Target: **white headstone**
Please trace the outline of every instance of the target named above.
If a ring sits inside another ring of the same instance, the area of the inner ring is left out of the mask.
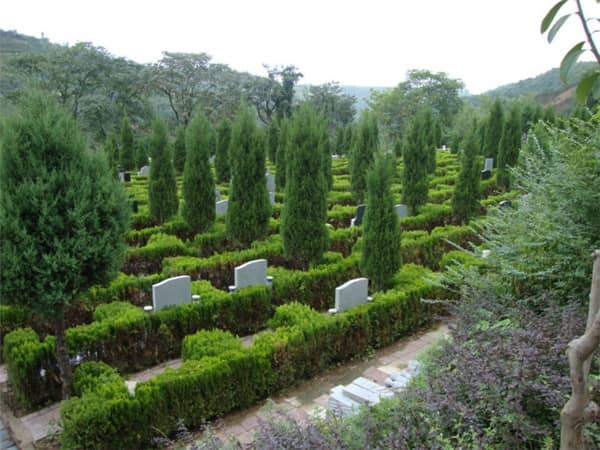
[[[492,170],[494,166],[494,159],[492,158],[486,158],[484,164],[484,170]]]
[[[225,200],[221,200],[216,202],[216,215],[219,216],[225,215],[227,212],[228,205],[228,201],[227,199]]]
[[[215,201],[217,202],[221,200],[221,194],[219,188],[215,188]]]
[[[266,178],[267,188],[268,192],[275,192],[276,188],[275,179],[275,174],[268,173],[266,174]]]
[[[272,206],[275,202],[275,192],[268,192],[269,196],[269,201]]]
[[[165,280],[152,286],[152,299],[154,313],[167,306],[176,305],[181,305],[190,303],[192,298],[191,293],[191,278],[187,275],[173,277]]]
[[[256,260],[250,261],[235,268],[234,273],[235,290],[250,286],[260,285],[267,285],[267,259],[258,259]]]
[[[150,172],[150,167],[146,165],[144,166],[142,166],[138,172],[138,176],[148,176]]]
[[[400,219],[404,218],[408,216],[408,209],[407,205],[403,204],[396,204],[395,207],[397,214]]]
[[[340,286],[336,287],[335,294],[335,308],[336,312],[341,312],[356,306],[364,304],[368,301],[368,278],[356,278],[349,281]]]

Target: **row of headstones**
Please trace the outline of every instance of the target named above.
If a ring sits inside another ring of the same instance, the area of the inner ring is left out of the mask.
[[[366,208],[366,204],[359,204],[356,210],[355,217],[351,219],[351,227],[358,226],[362,225],[364,215]],[[404,204],[395,204],[394,207],[398,216],[400,219],[404,218],[408,216],[408,206]]]

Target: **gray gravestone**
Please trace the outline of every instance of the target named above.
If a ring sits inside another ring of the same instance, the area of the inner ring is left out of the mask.
[[[215,188],[215,201],[217,202],[221,200],[221,194],[219,188]]]
[[[335,294],[335,308],[329,312],[342,312],[353,307],[364,304],[369,301],[368,292],[368,278],[357,278],[349,281],[340,286],[336,287]]]
[[[256,260],[250,261],[235,268],[234,273],[234,286],[230,286],[231,291],[251,286],[261,286],[270,284],[270,277],[267,277],[267,259],[258,259]]]
[[[396,204],[395,207],[397,214],[400,219],[404,218],[408,216],[408,209],[407,205],[403,204]]]
[[[142,166],[138,172],[138,176],[148,176],[150,172],[150,167],[146,165],[144,166]]]
[[[152,285],[152,293],[153,311],[156,312],[167,306],[176,305],[181,305],[190,303],[192,298],[191,293],[191,278],[187,275],[182,275],[184,276],[173,277],[156,284]]]
[[[492,158],[486,158],[484,164],[484,170],[492,170],[494,166],[494,159]]]
[[[275,192],[268,192],[269,196],[269,201],[272,206],[275,202]]]
[[[276,188],[275,179],[275,175],[270,173],[268,173],[266,174],[266,178],[267,188],[268,192],[275,192]]]
[[[491,170],[485,170],[485,169],[481,171],[481,178],[482,180],[486,180],[490,179],[492,175]]]
[[[216,202],[216,215],[218,216],[222,216],[226,214],[227,212],[228,204],[228,200],[221,200]]]
[[[361,204],[357,206],[356,213],[355,217],[351,219],[351,226],[358,226],[362,225],[363,218],[366,207],[366,205],[365,204]]]

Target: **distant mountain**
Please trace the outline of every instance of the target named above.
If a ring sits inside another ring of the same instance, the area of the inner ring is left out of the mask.
[[[6,62],[7,59],[20,53],[35,53],[44,52],[50,49],[55,44],[51,44],[47,38],[37,38],[21,34],[13,30],[7,31],[0,29],[0,65]]]

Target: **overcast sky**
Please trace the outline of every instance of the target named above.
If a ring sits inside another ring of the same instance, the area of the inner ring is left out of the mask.
[[[264,75],[263,63],[296,65],[304,75],[301,83],[318,84],[334,80],[349,85],[376,86],[393,86],[404,79],[407,70],[419,68],[447,72],[451,77],[462,79],[472,94],[536,75],[559,65],[565,52],[584,37],[579,23],[572,16],[551,46],[539,32],[541,19],[557,0],[302,0],[293,2],[285,0],[172,0],[165,1],[109,0],[96,1],[40,0],[4,0],[0,10],[0,28],[40,37],[42,33],[53,42],[65,44],[87,41],[107,49],[110,53],[144,63],[156,62],[164,51],[208,53],[214,62],[225,63],[237,70]],[[587,15],[600,16],[600,8],[595,0],[583,0]],[[565,13],[574,10],[568,3],[564,8]]]

